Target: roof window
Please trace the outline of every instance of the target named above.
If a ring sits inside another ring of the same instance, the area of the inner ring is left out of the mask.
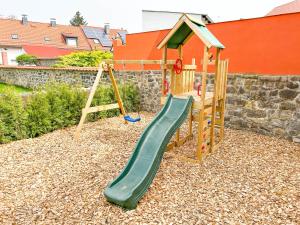
[[[77,42],[77,37],[66,37],[66,43],[68,46],[77,47],[78,43]]]
[[[19,38],[18,34],[12,34],[11,37],[11,39],[18,39]]]

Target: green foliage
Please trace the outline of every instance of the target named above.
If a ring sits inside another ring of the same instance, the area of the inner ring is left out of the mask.
[[[87,25],[88,24],[85,20],[84,18],[79,11],[77,11],[74,16],[70,21],[70,24],[73,26]]]
[[[85,104],[87,99],[87,92],[78,86],[61,83],[50,83],[43,89],[33,92],[24,105],[22,102],[22,97],[10,88],[6,89],[4,94],[0,95],[0,143],[3,143],[28,137],[35,137],[52,131],[56,129],[78,124],[81,116],[81,111]],[[140,102],[138,88],[132,84],[128,84],[124,85],[120,85],[120,94],[124,101],[124,106],[128,112],[138,110]],[[92,105],[101,105],[115,103],[116,101],[113,89],[111,85],[100,85],[95,94]],[[119,109],[114,109],[112,110],[90,114],[88,119],[93,121],[98,119],[120,115]]]
[[[129,84],[121,85],[120,86],[120,94],[125,107],[126,111],[131,112],[136,112],[140,110],[140,100],[141,102],[139,91],[136,85],[135,85],[131,83],[127,83]]]
[[[77,86],[73,86],[66,84],[53,83],[47,85],[45,90],[46,92],[46,97],[49,104],[49,110],[51,121],[51,129],[54,130],[62,127],[66,127],[71,125],[75,125],[79,121],[81,114],[81,110],[84,106],[86,99],[86,92]]]
[[[29,100],[26,107],[26,110],[28,117],[26,125],[28,130],[28,133],[29,137],[36,137],[40,135],[48,132],[52,130],[51,127],[51,123],[50,106],[45,93],[40,91],[41,92],[34,93],[32,97]]]
[[[23,55],[19,55],[16,59],[16,61],[17,61],[19,65],[37,65],[39,64],[38,61],[37,57],[36,57],[32,55],[26,54],[21,54]]]
[[[103,51],[85,51],[81,52],[76,52],[60,57],[58,61],[54,66],[55,67],[97,67],[102,60],[105,59],[112,59],[112,53]]]
[[[26,121],[26,114],[22,103],[22,99],[12,88],[7,88],[0,98],[0,143],[5,143],[14,140],[18,140],[26,137],[26,132],[27,130],[25,125]]]

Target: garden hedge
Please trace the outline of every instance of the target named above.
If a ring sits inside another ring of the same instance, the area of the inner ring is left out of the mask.
[[[31,138],[65,127],[76,125],[80,119],[82,109],[85,105],[87,97],[87,92],[79,86],[70,85],[61,83],[54,83],[46,85],[44,89],[35,90],[24,102],[21,98],[23,97],[8,87],[0,97],[0,143],[5,143],[26,138]],[[127,112],[139,110],[140,98],[138,89],[134,84],[119,85],[120,92]],[[113,90],[111,86],[101,85],[97,90],[93,100],[92,105],[99,105],[108,104],[116,102]],[[91,114],[88,118],[89,121],[94,121],[103,118],[118,116],[120,112],[117,109]]]

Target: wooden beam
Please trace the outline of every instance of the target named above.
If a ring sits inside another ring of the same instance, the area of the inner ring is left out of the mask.
[[[210,152],[212,152],[214,145],[215,138],[214,133],[215,124],[216,116],[216,108],[218,92],[219,91],[218,89],[220,78],[220,50],[221,49],[217,48],[216,59],[216,63],[214,81],[214,90],[213,94],[212,111],[211,125],[210,138]]]
[[[220,126],[221,126],[220,134],[220,138],[222,141],[224,137],[225,119],[225,111],[226,97],[227,81],[228,71],[228,67],[229,61],[227,60],[226,59],[224,75],[223,97],[221,105],[221,113],[220,118],[221,122]]]
[[[95,80],[92,87],[87,101],[84,110],[82,111],[82,115],[79,123],[76,129],[75,134],[75,139],[78,139],[80,135],[80,132],[85,121],[87,114],[88,108],[89,108],[91,104],[99,83],[101,77],[103,72],[104,63],[101,63],[99,66],[98,72],[96,76]]]
[[[166,95],[165,90],[165,84],[167,72],[167,68],[165,67],[167,62],[167,46],[165,45],[163,49],[162,62],[164,66],[162,70],[162,82],[161,95],[164,96]]]
[[[124,65],[129,64],[149,65],[165,65],[165,64],[169,65],[173,65],[175,64],[175,60],[166,60],[168,61],[160,60],[103,60],[105,63],[110,64],[120,64]]]
[[[113,109],[115,109],[119,108],[119,106],[116,102],[115,104],[103,105],[99,106],[91,107],[87,109],[83,109],[84,112],[86,110],[87,113],[92,113],[101,111],[105,111]]]
[[[199,160],[203,159],[202,158],[202,148],[204,128],[204,107],[203,107],[205,104],[206,86],[207,71],[208,63],[208,59],[209,49],[208,47],[204,47],[203,64],[202,83],[202,90],[200,102],[203,108],[200,110],[200,114],[198,124],[198,141],[197,145],[196,158]]]
[[[112,84],[114,91],[115,96],[120,109],[122,115],[125,116],[126,114],[125,108],[124,108],[122,100],[120,96],[119,90],[117,84],[117,83],[114,76],[112,68],[109,65],[108,71],[109,69],[109,74]],[[126,119],[125,121],[124,119],[125,123],[127,123]]]
[[[197,69],[197,65],[184,65],[183,68],[183,70],[196,70]]]

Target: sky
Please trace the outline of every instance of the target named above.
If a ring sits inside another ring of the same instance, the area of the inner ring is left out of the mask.
[[[150,0],[146,1],[138,0],[112,0],[108,1],[96,0],[0,0],[0,16],[7,16],[13,15],[20,19],[22,14],[27,14],[30,21],[49,22],[49,18],[56,18],[58,24],[68,24],[70,19],[72,18],[76,11],[80,11],[90,26],[102,26],[106,23],[110,23],[112,28],[122,28],[126,29],[131,33],[142,31],[142,10],[160,10],[182,12],[200,13],[207,14],[216,22],[241,19],[246,18],[260,17],[265,15],[276,6],[292,1],[293,0],[215,0],[182,0],[178,1],[174,0]]]

